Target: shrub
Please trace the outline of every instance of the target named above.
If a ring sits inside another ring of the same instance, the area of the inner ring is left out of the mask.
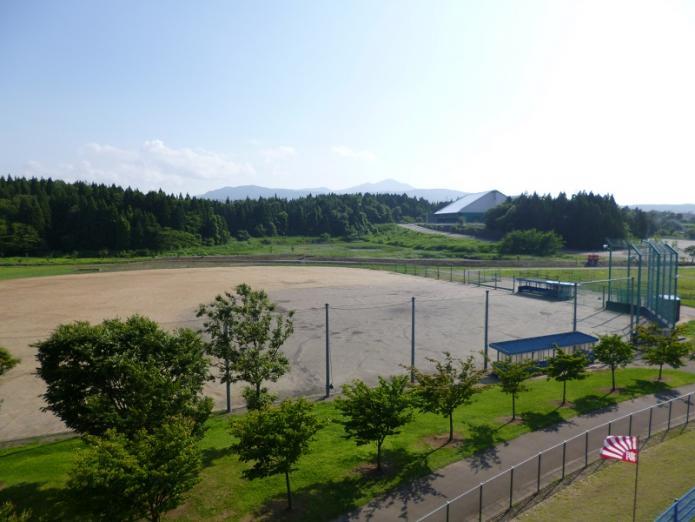
[[[562,237],[555,232],[551,231],[546,232],[533,229],[527,230],[517,230],[507,233],[503,238],[500,244],[500,253],[505,254],[525,255],[548,256],[554,254],[563,247],[564,243]]]

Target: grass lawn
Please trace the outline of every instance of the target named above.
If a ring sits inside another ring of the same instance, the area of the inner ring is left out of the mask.
[[[563,489],[545,501],[519,516],[519,520],[539,522],[608,520],[613,521],[631,521],[635,470],[634,465],[617,462],[603,462],[597,471]],[[682,495],[695,486],[695,429],[676,430],[659,442],[648,444],[640,455],[638,491],[637,520],[652,520],[671,505],[672,501]]]
[[[384,448],[386,472],[377,476],[366,463],[373,462],[375,447],[371,445],[359,447],[345,438],[339,415],[332,402],[317,403],[317,412],[326,424],[312,445],[310,454],[302,458],[292,479],[297,509],[290,515],[284,509],[284,478],[279,476],[249,482],[241,477],[244,467],[231,452],[227,416],[214,416],[209,422],[209,428],[201,444],[204,454],[204,467],[200,483],[194,488],[185,504],[167,516],[172,520],[245,520],[260,518],[291,520],[326,520],[337,516],[402,483],[491,446],[589,411],[640,395],[695,382],[695,374],[675,371],[664,371],[666,383],[655,383],[656,369],[635,368],[619,371],[618,376],[619,393],[609,395],[610,377],[608,372],[593,372],[586,380],[568,383],[568,398],[572,406],[560,408],[561,384],[541,378],[530,381],[530,391],[521,395],[517,404],[524,419],[524,423],[509,423],[511,400],[494,385],[476,396],[475,401],[456,412],[454,429],[464,442],[457,446],[431,447],[424,439],[448,432],[447,418],[419,413],[400,435],[387,438]],[[82,444],[78,439],[0,449],[0,503],[10,499],[21,509],[31,508],[35,516],[51,520],[70,519],[69,507],[61,501],[61,491],[76,451]]]
[[[33,277],[61,275],[77,273],[78,271],[78,267],[69,265],[46,265],[42,266],[38,266],[4,267],[0,267],[0,281],[4,280]]]

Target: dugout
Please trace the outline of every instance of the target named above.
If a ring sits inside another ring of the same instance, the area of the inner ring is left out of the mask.
[[[490,343],[489,347],[497,352],[496,361],[508,359],[514,362],[519,362],[525,360],[530,360],[542,363],[554,355],[558,348],[570,354],[578,351],[591,352],[594,344],[599,341],[597,337],[577,331],[525,338]]]
[[[574,297],[575,283],[542,279],[518,278],[516,280],[518,294],[535,296],[553,300],[568,300]]]

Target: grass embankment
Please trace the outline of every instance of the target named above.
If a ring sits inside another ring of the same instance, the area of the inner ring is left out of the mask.
[[[518,517],[521,520],[544,522],[601,520],[628,521],[632,519],[635,466],[630,464],[604,462],[597,471],[572,484]],[[695,486],[695,430],[675,430],[661,442],[646,446],[640,455],[638,491],[637,520],[652,520],[672,504],[674,499],[679,497]]]
[[[167,518],[184,520],[268,518],[294,520],[326,520],[339,515],[398,485],[450,463],[533,430],[540,429],[580,414],[640,395],[695,382],[695,374],[665,370],[666,384],[655,382],[656,370],[637,368],[620,371],[618,375],[619,393],[609,394],[610,376],[608,372],[592,372],[586,380],[569,383],[568,391],[569,406],[560,408],[561,387],[558,383],[541,378],[530,381],[530,391],[521,395],[517,403],[524,420],[520,423],[509,423],[511,400],[494,385],[477,395],[473,403],[458,410],[455,416],[455,430],[463,443],[432,448],[425,440],[448,432],[448,419],[430,414],[417,414],[400,435],[387,438],[384,451],[387,472],[377,476],[366,463],[374,461],[374,445],[358,447],[350,440],[345,439],[338,412],[331,402],[317,404],[317,413],[327,423],[311,447],[311,453],[302,458],[292,478],[297,508],[291,515],[284,510],[284,479],[280,476],[248,482],[240,475],[244,467],[232,452],[227,417],[215,416],[209,422],[209,428],[201,444],[204,454],[204,468],[200,482],[191,493],[187,502]],[[54,520],[70,519],[69,508],[61,501],[61,489],[81,441],[76,439],[46,444],[34,444],[0,450],[0,503],[10,499],[21,509],[32,509],[34,516]]]
[[[493,243],[470,238],[452,238],[418,233],[395,225],[382,225],[377,227],[373,233],[367,234],[353,240],[346,240],[342,238],[289,237],[252,238],[247,241],[231,241],[227,244],[208,247],[193,247],[174,252],[180,255],[289,255],[315,257],[416,259],[423,258],[450,258],[473,257],[484,259],[490,259],[497,256],[497,246]]]

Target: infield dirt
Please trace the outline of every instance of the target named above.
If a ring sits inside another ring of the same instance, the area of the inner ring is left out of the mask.
[[[215,295],[243,283],[266,290],[281,310],[295,310],[295,333],[283,348],[291,362],[291,372],[269,388],[280,395],[319,395],[325,390],[325,303],[330,303],[331,379],[336,391],[343,384],[358,377],[372,383],[379,377],[404,372],[403,366],[410,364],[411,342],[411,297],[416,297],[416,365],[427,368],[427,357],[438,357],[446,350],[458,357],[473,355],[482,362],[485,289],[478,287],[372,270],[328,267],[282,267],[262,266],[151,270],[70,275],[0,282],[0,343],[21,359],[21,363],[0,379],[0,441],[61,432],[66,427],[50,413],[41,411],[43,383],[35,374],[36,363],[34,343],[47,337],[57,325],[78,320],[97,322],[107,318],[124,317],[137,313],[150,317],[169,329],[180,327],[200,328],[201,321],[194,316],[198,304],[211,301]],[[507,291],[490,290],[490,342],[568,331],[572,328],[572,304],[567,302],[556,303],[513,295]],[[628,325],[628,317],[602,311],[597,304],[580,305],[577,327],[584,332],[597,334],[623,332]],[[213,381],[204,388],[219,409],[224,406],[224,387]],[[233,386],[233,402],[240,407],[241,384]]]

